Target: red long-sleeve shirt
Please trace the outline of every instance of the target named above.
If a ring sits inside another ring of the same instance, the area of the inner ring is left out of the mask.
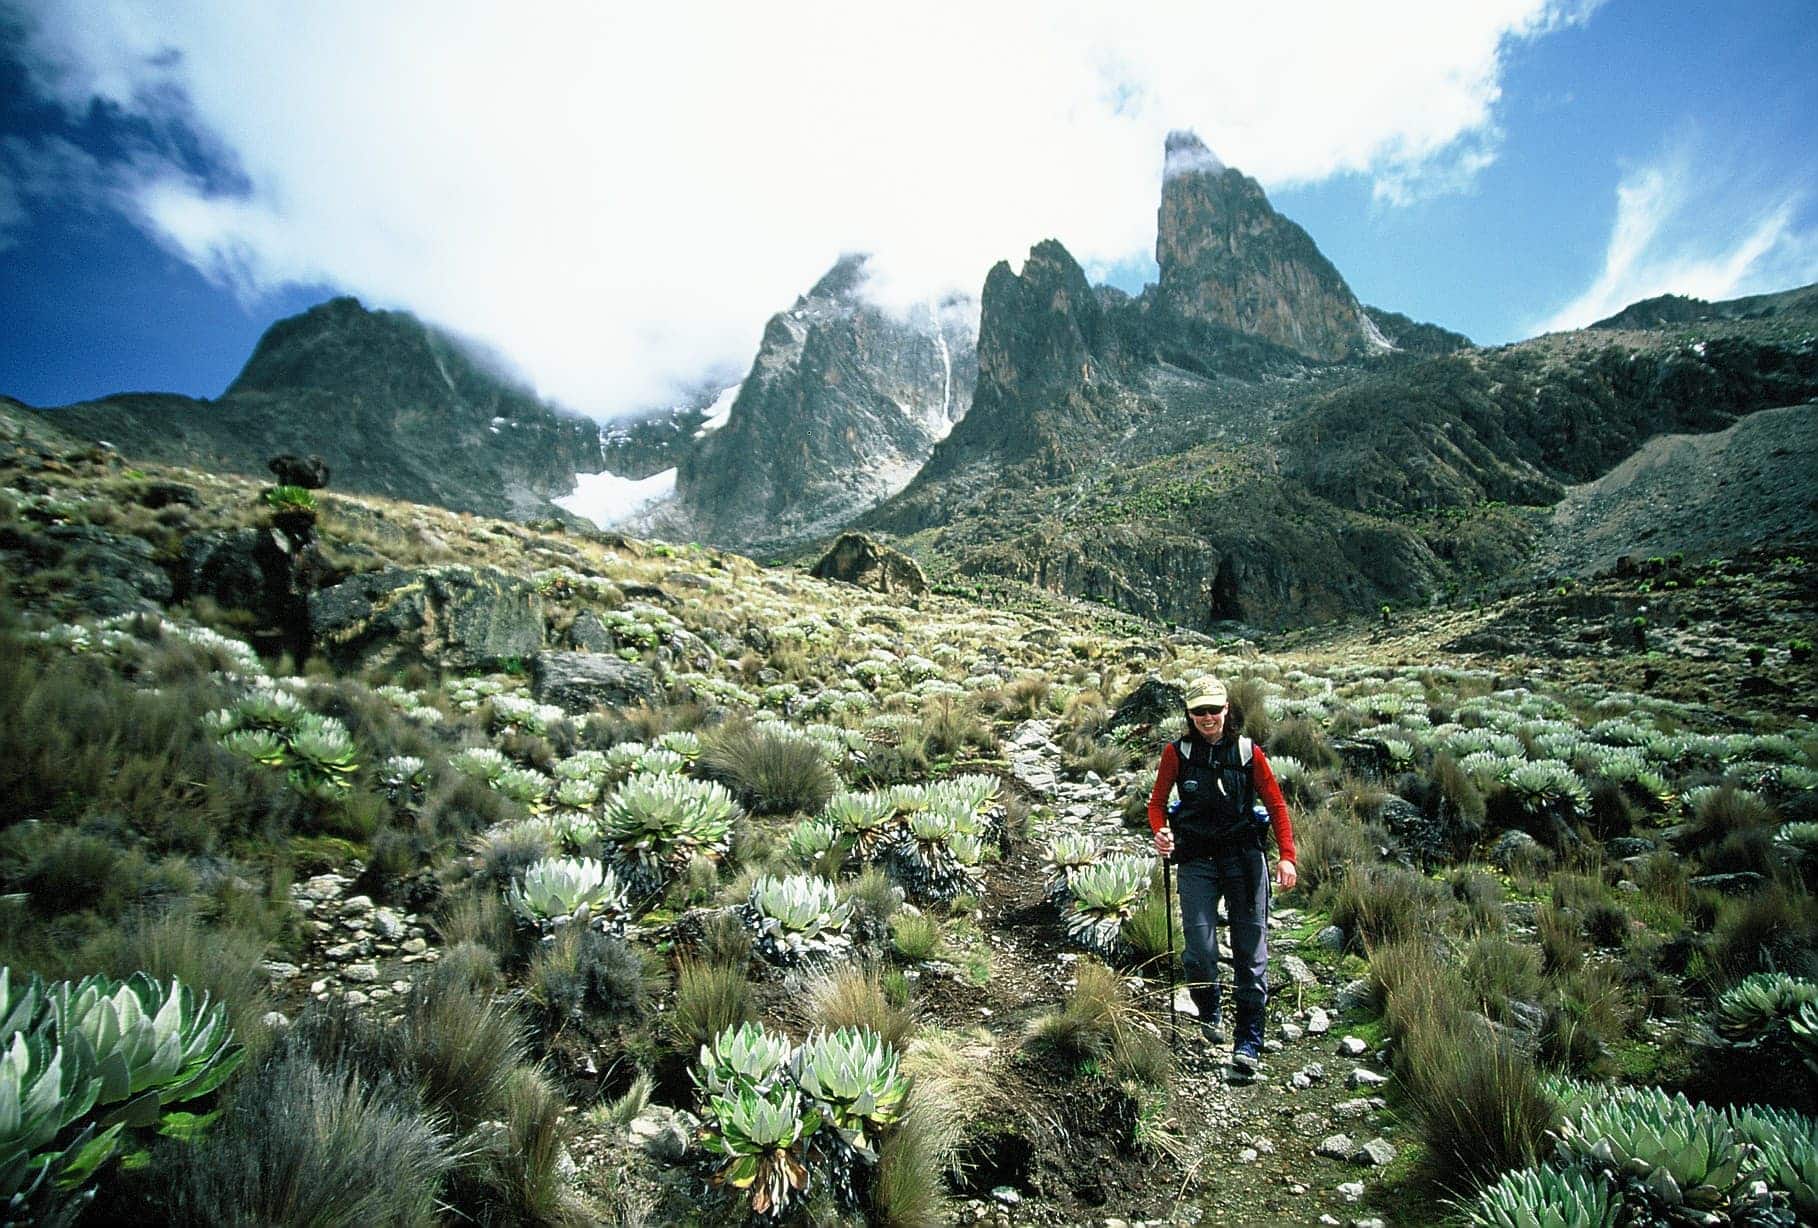
[[[1296,862],[1296,858],[1291,821],[1284,797],[1260,746],[1255,746],[1252,753],[1251,772],[1257,795],[1269,813],[1281,861]],[[1152,831],[1159,832],[1167,822],[1167,801],[1179,774],[1180,758],[1175,742],[1169,742],[1163,750],[1155,784],[1148,804],[1148,820]]]

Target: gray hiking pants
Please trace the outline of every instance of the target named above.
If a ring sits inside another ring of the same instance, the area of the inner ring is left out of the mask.
[[[1183,964],[1195,1005],[1204,1021],[1222,1017],[1215,927],[1221,898],[1225,903],[1234,968],[1233,1048],[1258,1053],[1262,1042],[1267,991],[1266,932],[1270,893],[1267,859],[1261,850],[1254,847],[1223,852],[1181,863],[1177,868],[1184,943]]]

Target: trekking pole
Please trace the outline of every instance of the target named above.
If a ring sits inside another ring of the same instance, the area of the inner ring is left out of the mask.
[[[1168,987],[1167,1008],[1170,1021],[1170,1049],[1176,1051],[1178,1047],[1178,1016],[1175,1003],[1174,950],[1174,911],[1172,897],[1170,860],[1167,856],[1162,856],[1162,863],[1164,878],[1164,897],[1167,937],[1167,948],[1165,954]]]

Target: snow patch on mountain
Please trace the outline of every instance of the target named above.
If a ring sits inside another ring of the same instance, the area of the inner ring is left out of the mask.
[[[592,521],[602,529],[612,528],[674,494],[677,470],[670,468],[642,479],[628,479],[609,472],[576,475],[576,491],[572,494],[551,500],[565,510]]]

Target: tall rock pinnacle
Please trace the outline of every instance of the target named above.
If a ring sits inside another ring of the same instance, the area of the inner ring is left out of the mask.
[[[1273,210],[1258,182],[1225,165],[1192,132],[1176,131],[1167,136],[1156,253],[1160,274],[1159,297],[1164,308],[1184,318],[1212,322],[1267,339],[1314,358],[1335,361],[1389,347],[1339,273],[1301,227]]]

